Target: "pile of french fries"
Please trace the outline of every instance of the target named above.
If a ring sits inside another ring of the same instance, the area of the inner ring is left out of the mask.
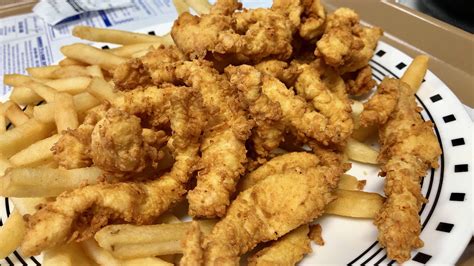
[[[73,31],[73,35],[82,39],[120,45],[116,48],[104,50],[78,43],[62,47],[61,51],[66,57],[56,65],[28,68],[28,75],[8,74],[4,76],[4,83],[12,87],[10,100],[0,104],[0,196],[9,197],[14,204],[15,209],[0,230],[0,258],[4,258],[18,248],[27,229],[23,216],[34,213],[37,207],[60,194],[83,186],[97,183],[102,171],[96,167],[92,167],[68,170],[60,168],[54,160],[51,149],[65,131],[78,127],[88,111],[105,101],[112,102],[118,97],[118,92],[114,91],[111,77],[115,68],[131,58],[142,56],[151,48],[174,43],[169,35],[157,36],[107,29],[97,29],[78,25]],[[170,265],[179,259],[176,255],[182,253],[181,241],[190,226],[190,222],[183,222],[170,212],[160,217],[160,224],[143,226],[129,225],[109,225],[98,232],[94,238],[80,243],[71,243],[45,252],[43,264],[48,265],[71,265],[75,264],[88,265]],[[378,194],[361,191],[365,183],[350,175],[343,175],[337,192],[338,198],[327,207],[326,213],[348,217],[365,218],[373,218],[384,202],[384,198]],[[362,128],[357,130],[353,137],[349,142],[345,151],[348,158],[362,163],[377,164],[378,151],[362,142],[376,132],[376,128]],[[197,0],[173,0],[179,14],[192,8],[199,13],[208,13],[210,6],[207,1]],[[209,233],[216,221],[212,220],[198,221],[204,234]],[[353,102],[353,114],[357,126],[357,118],[364,108],[360,102]],[[7,131],[8,123],[12,125]]]

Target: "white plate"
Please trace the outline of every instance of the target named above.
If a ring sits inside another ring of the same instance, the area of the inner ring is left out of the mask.
[[[426,120],[432,120],[436,134],[443,150],[438,169],[429,171],[422,181],[422,193],[430,201],[423,206],[421,212],[422,233],[421,238],[425,243],[424,247],[412,252],[412,258],[404,264],[455,264],[467,245],[472,235],[472,187],[473,147],[472,123],[461,103],[445,84],[429,71],[417,95],[419,105],[423,107],[422,117]],[[332,216],[328,216],[317,220],[323,228],[324,247],[313,245],[313,253],[305,257],[300,265],[355,264],[393,264],[394,262],[387,258],[385,250],[381,248],[377,241],[377,231],[371,220],[354,219]],[[413,59],[388,44],[380,42],[371,63],[374,78],[379,81],[385,76],[400,77]],[[355,163],[349,173],[361,179],[367,179],[367,184],[364,190],[383,193],[383,178],[377,176],[379,168]],[[23,258],[16,252],[8,257],[0,260],[0,265],[40,265],[41,256]],[[5,221],[14,206],[6,199],[0,197],[0,221]],[[139,32],[163,32],[163,25],[141,30]]]

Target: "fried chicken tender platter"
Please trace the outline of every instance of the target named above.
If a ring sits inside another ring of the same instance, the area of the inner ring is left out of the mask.
[[[46,100],[45,104],[35,107],[29,119],[42,126],[38,131],[49,138],[31,140],[31,147],[44,147],[34,142],[50,140],[44,157],[24,164],[5,158],[5,175],[0,186],[3,196],[16,196],[14,168],[24,167],[59,170],[67,177],[93,169],[99,175],[93,180],[78,176],[55,197],[34,194],[38,201],[17,201],[30,208],[23,215],[24,234],[18,242],[22,255],[33,256],[45,251],[45,261],[51,264],[60,259],[61,248],[70,247],[90,259],[92,264],[150,265],[295,265],[312,252],[311,240],[323,245],[332,239],[323,239],[324,225],[317,222],[332,215],[373,219],[381,247],[386,248],[388,257],[402,263],[409,259],[411,251],[423,246],[419,212],[426,200],[421,193],[420,181],[429,169],[438,167],[438,159],[442,152],[431,123],[422,119],[414,95],[424,74],[422,69],[409,79],[385,78],[379,85],[373,78],[369,62],[383,33],[380,28],[362,25],[356,12],[348,8],[327,11],[320,0],[275,0],[270,8],[247,9],[236,0],[219,0],[213,5],[198,6],[199,16],[183,10],[173,24],[170,34],[146,43],[131,44],[105,51],[95,50],[96,56],[110,59],[105,67],[91,58],[82,59],[73,52],[83,46],[70,46],[62,52],[67,56],[58,68],[81,70],[90,83],[81,91],[66,97],[66,103],[60,103],[57,89],[40,83],[54,78],[65,78],[57,68],[42,77],[16,77],[32,96]],[[346,173],[356,161],[375,164],[385,183],[385,196],[361,191],[366,182]],[[348,198],[355,204],[372,199],[371,214],[359,213],[356,205],[345,206],[342,202]],[[368,141],[380,147],[379,153],[359,138],[365,132],[375,132]],[[56,114],[62,110],[68,115],[75,123],[60,123],[62,116]],[[135,38],[140,35],[110,31],[112,35]],[[173,1],[184,7],[203,1]],[[8,118],[21,131],[20,119]],[[376,155],[373,159],[364,158],[364,150]],[[347,152],[362,147],[361,153]],[[363,104],[357,100],[362,97],[368,99]],[[80,27],[74,33],[82,37]]]

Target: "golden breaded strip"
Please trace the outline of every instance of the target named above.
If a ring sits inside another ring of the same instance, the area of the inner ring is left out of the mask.
[[[209,217],[221,217],[225,215],[226,210],[230,203],[230,197],[235,190],[238,181],[245,170],[244,164],[247,162],[245,143],[250,134],[252,124],[247,120],[246,115],[236,97],[236,93],[227,80],[204,62],[185,62],[176,68],[176,76],[181,79],[188,85],[199,90],[202,95],[205,106],[210,113],[208,126],[205,131],[201,147],[202,158],[199,164],[201,169],[198,174],[196,187],[188,193],[189,211],[190,216]]]
[[[312,252],[310,238],[308,237],[309,231],[309,226],[305,224],[292,231],[274,242],[268,247],[261,250],[249,258],[249,266],[261,266],[284,265],[295,265],[303,259],[304,255]]]
[[[111,221],[118,220],[136,224],[148,224],[165,211],[173,204],[181,200],[186,191],[184,186],[190,177],[199,158],[198,153],[201,133],[204,126],[204,115],[199,94],[189,89],[178,92],[172,95],[171,129],[175,132],[167,144],[173,153],[176,161],[170,172],[152,181],[143,183],[132,183],[100,184],[88,186],[60,195],[55,201],[48,204],[29,219],[28,225],[29,229],[21,246],[24,255],[39,254],[42,250],[59,245],[67,241],[86,239]]]
[[[180,261],[179,266],[199,266],[203,264],[203,258],[202,237],[202,233],[200,229],[199,223],[196,221],[192,221],[191,225],[189,229],[186,233],[186,235],[182,242],[183,252],[183,256]]]
[[[420,109],[417,105],[412,89],[402,81],[390,79],[386,79],[382,82],[389,86],[397,86],[400,96],[394,111],[391,115],[386,124],[379,129],[379,138],[382,146],[379,160],[382,165],[382,173],[386,180],[384,189],[387,199],[383,207],[377,215],[374,222],[377,226],[379,231],[379,243],[387,249],[388,257],[401,263],[409,259],[411,250],[423,246],[423,242],[419,237],[421,230],[420,219],[418,213],[422,205],[426,200],[421,193],[420,179],[424,176],[429,168],[438,166],[438,158],[442,152],[432,128],[432,123],[428,121],[423,121],[419,113]]]
[[[301,225],[309,222],[323,214],[325,206],[334,199],[333,188],[327,179],[337,179],[342,172],[338,170],[338,166],[319,166],[303,174],[293,173],[271,175],[251,188],[240,193],[232,203],[225,216],[213,229],[210,235],[206,237],[204,242],[205,252],[205,265],[228,265],[237,263],[240,256],[253,248],[259,243],[275,240]]]
[[[319,65],[322,62],[316,62],[309,65],[302,66],[302,72],[298,77],[295,86],[298,95],[304,98],[311,103],[313,107],[327,119],[327,124],[324,130],[325,134],[329,139],[327,140],[322,140],[323,144],[332,143],[344,143],[351,134],[353,129],[353,121],[351,115],[351,109],[350,102],[347,95],[343,96],[338,94],[327,87],[321,78],[324,73],[317,68],[322,69]]]
[[[399,82],[396,80],[385,78],[383,82],[379,85],[375,94],[370,98],[368,102],[364,103],[364,109],[360,116],[360,123],[363,127],[367,127],[371,125],[382,125],[386,123],[393,111],[396,107],[398,101],[399,95]]]
[[[304,170],[315,167],[320,163],[320,159],[315,155],[310,153],[304,152],[291,152],[275,157],[244,177],[242,179],[239,185],[239,190],[242,191],[250,188],[259,182],[267,177],[275,174],[290,173],[300,173]]]
[[[271,151],[278,147],[283,138],[284,126],[280,121],[282,116],[279,104],[270,100],[266,95],[262,94],[261,82],[262,74],[256,68],[246,65],[242,65],[237,67],[233,66],[226,67],[225,71],[232,85],[238,90],[241,95],[246,108],[255,122],[251,138],[255,151],[260,159],[266,159],[269,155]]]
[[[363,95],[369,92],[376,84],[375,80],[372,77],[372,68],[368,65],[354,72],[346,73],[343,77],[346,84],[346,89],[349,94],[357,96]]]

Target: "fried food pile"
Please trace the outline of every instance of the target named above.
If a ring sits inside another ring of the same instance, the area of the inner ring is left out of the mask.
[[[188,213],[194,220],[183,238],[181,265],[237,265],[242,257],[263,242],[271,244],[250,257],[251,265],[294,265],[311,251],[308,224],[324,214],[326,207],[336,199],[339,181],[350,167],[344,152],[355,128],[378,126],[382,150],[378,160],[387,179],[385,191],[388,198],[374,221],[380,230],[379,242],[387,248],[389,257],[401,262],[408,259],[411,249],[421,246],[418,211],[424,199],[420,192],[419,181],[429,167],[435,167],[440,150],[430,124],[419,117],[413,91],[402,81],[386,78],[365,106],[358,122],[354,122],[351,96],[367,95],[375,85],[368,63],[382,34],[381,28],[361,26],[359,16],[351,9],[342,7],[328,14],[319,0],[275,0],[271,8],[245,9],[237,0],[218,0],[209,13],[196,16],[184,11],[175,21],[170,34],[176,45],[160,45],[150,48],[144,55],[124,60],[105,75],[102,88],[111,87],[109,94],[89,91],[107,99],[85,113],[81,125],[62,131],[52,150],[55,162],[63,169],[97,167],[102,173],[97,181],[63,193],[28,218],[28,229],[21,246],[23,254],[30,255],[74,241],[83,241],[101,235],[96,233],[106,226],[115,224],[154,225],[176,205],[189,204]],[[212,230],[204,234],[199,219],[219,219]]]

